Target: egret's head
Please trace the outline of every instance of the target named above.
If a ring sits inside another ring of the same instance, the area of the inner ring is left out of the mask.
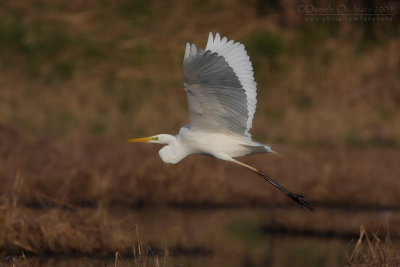
[[[167,163],[174,164],[178,162],[182,159],[187,155],[182,148],[176,137],[171,135],[165,134],[160,134],[154,136],[127,140],[127,142],[139,142],[154,143],[163,144],[167,145],[163,147],[159,152],[159,154],[162,160]]]

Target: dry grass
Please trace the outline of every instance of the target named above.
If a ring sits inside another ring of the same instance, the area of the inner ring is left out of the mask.
[[[12,254],[18,254],[21,250],[37,254],[71,253],[94,254],[106,254],[116,250],[120,250],[129,248],[129,238],[125,239],[118,236],[123,234],[115,231],[111,231],[112,226],[102,210],[89,211],[86,209],[81,209],[74,211],[57,208],[36,211],[21,207],[16,206],[3,198],[1,208],[1,231],[0,246]]]
[[[288,209],[270,209],[260,208],[258,212],[245,209],[240,210],[230,209],[218,211],[201,209],[197,211],[189,209],[185,211],[159,206],[158,211],[151,207],[137,210],[127,209],[113,211],[117,207],[101,208],[85,208],[57,203],[53,203],[51,207],[31,208],[16,205],[17,202],[3,197],[0,210],[0,249],[4,252],[1,256],[3,263],[15,263],[19,266],[35,266],[42,261],[49,266],[61,264],[97,266],[106,264],[121,266],[164,266],[166,262],[177,262],[176,256],[200,253],[200,258],[209,259],[209,266],[218,266],[222,260],[232,266],[239,266],[238,260],[248,257],[254,258],[261,262],[268,260],[272,266],[284,266],[290,264],[317,264],[323,262],[325,266],[336,266],[345,263],[344,248],[350,237],[354,236],[360,223],[366,223],[370,229],[376,229],[376,225],[389,218],[393,229],[390,237],[397,240],[400,235],[398,227],[399,214],[396,213],[387,218],[381,218],[381,213],[349,211],[345,214],[332,210],[316,211],[313,215],[296,208]],[[366,234],[361,231],[361,237],[349,259],[349,263],[354,264],[360,263],[370,252],[365,248]],[[385,246],[376,239],[372,243],[377,252],[389,262],[395,262],[396,258],[390,258]],[[173,254],[173,259],[167,259],[169,252],[162,247],[167,246]],[[139,236],[137,225],[142,229]],[[43,255],[52,260],[44,260]],[[228,256],[235,252],[236,257]],[[321,242],[320,238],[328,238]],[[393,253],[398,243],[392,249]]]
[[[293,191],[303,193],[318,206],[385,209],[398,209],[400,125],[400,57],[399,20],[395,15],[393,23],[358,24],[350,23],[325,24],[307,23],[292,3],[280,3],[278,9],[258,1],[247,2],[239,1],[107,1],[100,5],[95,1],[75,1],[70,3],[21,1],[9,1],[0,3],[0,184],[0,248],[12,253],[79,253],[99,255],[112,255],[117,263],[134,248],[141,251],[135,263],[139,265],[149,258],[143,245],[133,243],[131,235],[119,229],[107,210],[118,205],[130,205],[256,206],[270,207],[291,205],[287,199],[251,174],[227,163],[195,155],[174,166],[162,164],[157,154],[157,146],[128,145],[123,141],[129,138],[164,132],[175,133],[188,121],[181,69],[184,45],[189,40],[203,47],[209,31],[218,32],[245,43],[253,63],[258,84],[258,104],[253,130],[256,140],[268,143],[289,160],[263,155],[248,157],[245,161],[260,168]],[[351,234],[366,219],[373,227],[378,220],[361,216],[356,225],[330,219],[330,210],[312,215],[271,211],[271,218],[265,228],[302,232],[313,229],[320,233]],[[353,255],[352,264],[362,258],[372,263],[377,257],[360,256],[373,251],[361,249],[366,242],[371,245],[376,256],[380,254],[378,239],[367,240],[367,233],[363,233]],[[399,219],[396,213],[390,220],[393,236],[399,236]],[[164,260],[149,257],[156,266]],[[323,5],[322,1],[312,1],[316,5]],[[214,219],[223,221],[225,214]]]
[[[144,245],[141,241],[137,241],[134,245],[132,250],[133,258],[125,261],[119,252],[115,252],[115,259],[114,263],[115,267],[120,266],[125,266],[144,267],[165,267],[167,263],[168,253],[167,249],[164,250],[163,255],[160,256],[151,249],[149,245]],[[139,235],[137,224],[135,227],[136,236],[136,240],[140,240]]]
[[[160,252],[154,251],[140,240],[137,225],[133,225],[130,229],[119,229],[118,220],[110,217],[109,212],[101,208],[79,208],[71,205],[67,206],[56,203],[53,208],[35,209],[26,208],[16,205],[16,202],[3,197],[0,204],[0,247],[3,252],[1,260],[19,266],[36,266],[37,262],[33,256],[38,255],[56,256],[61,255],[73,255],[81,257],[97,257],[105,262],[110,262],[109,257],[114,256],[114,266],[122,266],[155,267],[165,266],[168,254],[167,250]],[[61,257],[60,263],[64,261]]]
[[[400,263],[400,256],[398,251],[392,243],[391,238],[388,230],[383,240],[378,236],[379,230],[375,232],[367,232],[365,228],[362,225],[360,228],[360,235],[358,240],[354,246],[354,248],[347,260],[349,266],[398,266]]]

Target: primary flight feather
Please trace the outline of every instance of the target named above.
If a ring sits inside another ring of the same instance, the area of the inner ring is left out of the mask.
[[[275,153],[269,146],[252,141],[249,131],[251,129],[257,101],[257,91],[252,65],[243,44],[232,40],[228,41],[226,37],[221,38],[218,32],[214,37],[211,32],[205,49],[199,49],[193,44],[187,43],[183,63],[184,84],[188,102],[190,123],[181,128],[178,135],[174,136],[166,134],[161,134],[149,137],[127,140],[131,142],[142,142],[166,144],[159,152],[161,158],[164,162],[174,164],[191,154],[202,154],[238,164],[251,170],[270,183],[302,206],[312,210],[312,206],[305,200],[304,196],[292,193],[265,174],[260,170],[239,161],[234,158],[255,153],[265,153],[270,152]]]

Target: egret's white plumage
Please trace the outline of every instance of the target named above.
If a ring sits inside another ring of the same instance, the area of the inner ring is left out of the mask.
[[[253,68],[244,46],[244,45],[238,42],[234,43],[233,39],[227,43],[227,38],[225,37],[221,40],[218,32],[214,40],[211,32],[206,46],[206,50],[211,50],[209,51],[214,52],[223,57],[228,64],[233,70],[242,85],[244,90],[246,94],[248,114],[247,126],[247,130],[245,134],[250,136],[249,131],[252,127],[252,122],[256,107],[257,102],[256,95],[257,97],[256,87],[257,83],[254,81],[254,77]]]
[[[249,131],[251,129],[257,101],[256,83],[251,62],[243,44],[232,40],[228,41],[226,37],[221,38],[218,33],[214,37],[211,32],[205,49],[197,49],[196,45],[187,43],[185,51],[183,63],[184,85],[188,100],[189,116],[190,123],[182,128],[177,136],[162,134],[150,137],[127,140],[131,142],[145,142],[167,144],[159,152],[160,156],[164,162],[174,164],[191,154],[203,154],[235,163],[250,169],[269,182],[291,198],[303,206],[312,209],[301,195],[293,194],[266,175],[262,171],[238,161],[234,158],[255,153],[275,152],[268,146],[252,141]]]
[[[221,39],[218,32],[214,38],[210,32],[205,51],[201,48],[198,52],[195,45],[187,43],[184,59],[184,74],[186,91],[189,92],[191,88],[202,90],[195,87],[200,85],[204,88],[210,87],[214,90],[207,90],[198,94],[198,98],[206,94],[204,101],[218,101],[227,113],[228,119],[239,119],[240,115],[246,117],[246,123],[241,125],[244,129],[244,135],[250,137],[249,129],[251,129],[257,101],[256,97],[257,93],[256,83],[254,80],[253,68],[243,44],[241,44],[232,40],[228,42],[226,37]],[[195,103],[191,103],[191,98],[188,94],[189,108]],[[204,110],[209,107],[203,104],[198,106]],[[229,109],[233,109],[236,113],[231,114]],[[195,98],[192,102],[198,103]],[[233,125],[238,122],[233,121]]]

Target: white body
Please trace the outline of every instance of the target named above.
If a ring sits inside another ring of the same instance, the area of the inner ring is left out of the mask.
[[[212,133],[192,130],[186,126],[181,128],[177,137],[165,134],[157,135],[158,143],[164,142],[170,144],[162,148],[159,152],[161,158],[165,163],[175,164],[190,154],[202,154],[229,161],[233,161],[233,158],[247,155],[257,153],[274,152],[268,146],[256,143],[245,137],[237,135],[230,135],[223,133]]]

